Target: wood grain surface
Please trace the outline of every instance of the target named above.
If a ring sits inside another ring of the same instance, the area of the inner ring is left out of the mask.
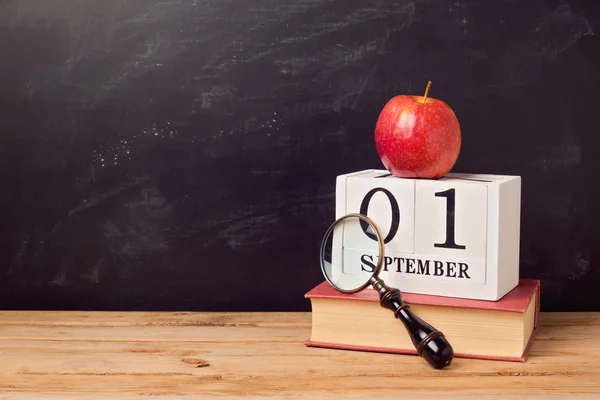
[[[444,399],[470,395],[480,398],[560,397],[565,398],[600,397],[600,313],[541,313],[541,327],[527,363],[458,359],[446,370],[434,370],[418,357],[306,348],[304,344],[310,333],[310,313],[264,313],[32,312],[0,311],[0,399],[141,398],[145,397],[182,398],[222,397],[273,398],[389,398],[426,397]]]

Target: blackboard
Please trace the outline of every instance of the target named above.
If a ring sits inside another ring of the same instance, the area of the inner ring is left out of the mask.
[[[0,0],[0,309],[201,310],[309,310],[304,293],[321,280],[318,262],[319,240],[334,217],[336,175],[381,166],[372,138],[377,115],[389,97],[402,93],[421,94],[428,80],[434,82],[430,94],[449,103],[461,122],[463,145],[454,172],[517,174],[523,177],[522,207],[521,276],[542,280],[542,311],[600,310],[599,215],[600,162],[597,158],[600,75],[600,3],[593,1],[505,0],[484,2],[472,0],[217,0]]]

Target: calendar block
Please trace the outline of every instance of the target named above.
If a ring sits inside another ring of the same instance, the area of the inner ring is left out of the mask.
[[[520,209],[521,180],[519,176],[450,173],[438,180],[399,178],[384,170],[366,170],[338,176],[336,184],[336,217],[351,213],[361,213],[370,217],[379,227],[385,239],[385,251],[384,268],[380,276],[390,285],[406,292],[496,301],[518,285],[519,276]],[[376,243],[357,222],[346,226],[336,239],[338,261],[343,259],[344,274],[363,274],[373,269],[378,257]]]

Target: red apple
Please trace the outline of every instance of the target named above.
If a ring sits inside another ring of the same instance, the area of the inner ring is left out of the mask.
[[[389,100],[380,113],[376,124],[374,137],[377,151],[382,162],[386,169],[395,176],[406,178],[423,178],[436,179],[443,176],[451,170],[457,160],[461,146],[461,132],[459,122],[453,110],[443,101],[433,98],[427,97],[431,85],[429,81],[424,96],[406,95],[398,95]]]

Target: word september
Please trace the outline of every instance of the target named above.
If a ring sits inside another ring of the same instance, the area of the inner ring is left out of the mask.
[[[395,257],[385,256],[384,260],[383,271],[388,271],[388,267],[392,267],[396,268],[396,272],[401,273],[453,277],[467,279],[471,279],[467,272],[468,268],[468,264],[461,262],[456,262],[432,260],[426,260],[403,257]],[[376,266],[372,255],[366,254],[361,255],[361,270],[371,273],[375,271]]]

